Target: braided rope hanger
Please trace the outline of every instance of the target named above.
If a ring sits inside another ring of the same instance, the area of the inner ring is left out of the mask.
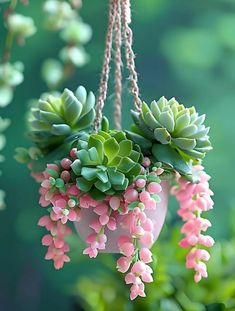
[[[133,40],[133,34],[129,25],[131,22],[131,15],[130,0],[109,0],[109,10],[108,27],[106,37],[104,54],[104,58],[101,75],[98,98],[96,108],[96,118],[94,122],[94,131],[96,132],[99,130],[102,118],[102,113],[107,95],[111,61],[114,32],[115,30],[115,104],[114,116],[115,126],[117,129],[121,129],[121,120],[122,98],[122,73],[121,69],[122,63],[122,55],[121,50],[123,38],[125,48],[126,64],[130,75],[131,87],[131,93],[134,99],[135,110],[139,111],[141,106],[141,101],[139,97],[138,77],[135,66],[135,55],[132,48]]]

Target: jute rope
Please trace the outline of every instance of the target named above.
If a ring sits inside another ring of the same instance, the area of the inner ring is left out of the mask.
[[[94,122],[94,131],[96,132],[99,130],[102,119],[102,113],[107,95],[112,50],[113,38],[114,37],[113,33],[115,30],[115,103],[114,116],[115,126],[117,129],[121,129],[122,92],[122,50],[121,52],[122,44],[122,29],[123,31],[123,37],[125,44],[126,64],[129,71],[131,84],[131,92],[133,96],[136,110],[140,112],[141,105],[141,101],[139,97],[138,77],[135,65],[135,55],[132,48],[133,40],[133,34],[129,25],[131,22],[131,17],[130,0],[110,0],[109,7],[109,13],[108,28],[106,38],[103,64],[99,89],[99,93],[96,106],[96,118]]]
[[[121,130],[122,106],[122,67],[122,53],[121,55],[122,40],[121,9],[121,0],[116,0],[115,2],[116,6],[116,10],[115,29],[115,49],[116,47],[115,54],[115,101],[114,120],[116,129]]]
[[[141,106],[141,101],[139,97],[138,77],[135,64],[135,55],[132,47],[133,43],[133,34],[131,29],[129,25],[131,22],[131,13],[130,0],[122,0],[122,6],[123,26],[125,41],[126,57],[127,67],[129,71],[130,75],[131,87],[131,91],[134,98],[134,102],[136,110],[140,112]]]
[[[115,19],[115,8],[114,1],[116,0],[110,0],[109,9],[109,15],[108,28],[107,32],[105,45],[104,58],[101,76],[99,91],[99,93],[96,106],[96,118],[94,122],[94,130],[96,133],[99,129],[101,123],[102,117],[102,112],[107,95],[108,83],[109,79],[110,67],[111,54],[112,46],[113,34],[113,30]]]

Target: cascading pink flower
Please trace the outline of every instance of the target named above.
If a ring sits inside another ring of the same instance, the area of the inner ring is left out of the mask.
[[[118,246],[121,256],[117,261],[117,268],[119,272],[126,274],[125,283],[130,285],[130,299],[132,300],[139,296],[145,297],[145,284],[153,281],[152,275],[153,271],[149,265],[152,261],[152,253],[150,249],[154,241],[154,225],[146,212],[155,209],[159,201],[159,194],[162,190],[158,176],[162,174],[163,170],[159,168],[149,172],[150,159],[144,158],[143,165],[148,169],[142,168],[142,175],[135,181],[119,196],[107,196],[101,201],[96,201],[87,193],[82,192],[72,181],[71,165],[72,161],[66,157],[58,164],[48,164],[46,170],[41,174],[43,178],[40,189],[40,203],[42,207],[48,207],[49,215],[41,217],[38,224],[47,229],[48,233],[42,239],[42,244],[48,247],[45,259],[53,259],[56,270],[62,268],[65,262],[71,261],[68,256],[69,246],[65,241],[65,237],[71,233],[71,229],[67,226],[67,222],[81,222],[81,209],[89,209],[93,215],[89,228],[93,230],[88,235],[86,239],[87,246],[82,253],[92,258],[96,258],[99,252],[105,250],[110,231],[116,231],[118,222],[128,233],[119,237]],[[215,243],[212,237],[203,234],[211,225],[209,220],[202,218],[201,213],[213,209],[213,202],[211,198],[212,192],[209,188],[209,177],[203,170],[200,165],[193,168],[199,177],[199,183],[193,184],[178,176],[179,187],[174,187],[172,191],[181,205],[178,213],[184,222],[181,231],[185,236],[179,243],[181,247],[191,247],[186,259],[186,267],[195,270],[195,281],[199,282],[203,277],[207,277],[207,269],[205,263],[210,257],[209,252],[201,247],[210,247]],[[76,159],[76,149],[72,149],[70,156]]]
[[[199,179],[198,183],[193,184],[181,177],[178,178],[179,187],[174,187],[171,192],[175,194],[180,206],[178,213],[184,222],[181,231],[185,236],[180,242],[179,245],[184,248],[192,247],[192,248],[186,258],[186,267],[191,268],[195,270],[195,274],[194,278],[195,282],[199,282],[203,278],[207,278],[207,269],[204,262],[209,260],[210,256],[207,250],[201,249],[203,246],[208,248],[213,246],[214,242],[213,238],[207,235],[202,234],[211,226],[211,222],[201,216],[202,212],[208,211],[212,209],[214,204],[211,198],[213,194],[209,187],[210,176],[203,171],[203,167],[198,165],[194,167],[194,172],[198,175]]]

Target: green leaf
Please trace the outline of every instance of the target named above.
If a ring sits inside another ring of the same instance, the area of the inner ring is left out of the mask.
[[[104,155],[103,150],[103,144],[99,138],[97,140],[97,136],[99,135],[91,135],[88,142],[88,148],[91,148],[93,147],[97,150],[101,163],[103,160]]]
[[[128,203],[128,208],[129,210],[133,210],[134,208],[138,206],[139,202],[140,201],[135,201],[133,202],[129,204]]]
[[[122,158],[118,166],[118,170],[122,172],[123,173],[127,173],[134,167],[136,163],[127,157],[123,157],[125,158]]]
[[[110,181],[112,184],[113,185],[122,185],[124,183],[125,179],[125,175],[112,169],[108,169],[108,174]]]
[[[166,128],[168,132],[173,132],[174,130],[175,124],[174,119],[168,111],[164,112],[162,112],[159,118],[160,123],[161,121],[162,126]]]
[[[176,121],[175,128],[177,128],[177,130],[180,130],[184,128],[190,124],[190,116],[188,112],[189,111],[184,111],[183,115],[181,115],[178,117],[177,117]]]
[[[124,140],[119,143],[119,145],[120,149],[118,155],[122,157],[129,156],[132,150],[133,146],[133,142],[130,140]]]
[[[87,98],[87,92],[85,88],[86,87],[80,86],[76,89],[75,94],[77,98],[77,99],[82,103],[83,107],[86,102]]]
[[[204,152],[200,152],[196,150],[186,150],[182,151],[182,154],[186,154],[189,158],[196,159],[203,159],[205,157],[205,153]]]
[[[106,194],[96,188],[93,188],[89,193],[93,199],[98,200],[96,201],[101,201],[105,199],[106,195]]]
[[[83,106],[83,111],[82,109],[81,117],[86,115],[92,110],[94,110],[95,102],[95,95],[91,92],[90,91],[86,100],[86,102],[82,102]],[[80,98],[78,95],[78,99],[80,100]],[[81,99],[82,101],[85,99]]]
[[[140,164],[136,163],[135,164],[130,171],[128,171],[127,175],[128,177],[132,177],[137,175],[141,172],[141,168]]]
[[[162,144],[169,144],[171,140],[171,136],[168,131],[164,128],[156,128],[154,131],[154,135],[157,141],[158,141]]]
[[[140,152],[138,152],[134,150],[133,149],[131,153],[128,157],[135,162],[138,162],[140,159],[140,155],[141,157]]]
[[[77,159],[71,164],[71,168],[72,170],[76,175],[80,175],[81,174],[82,164],[81,166],[81,161],[78,159]]]
[[[132,140],[135,143],[140,146],[141,150],[144,152],[144,151],[148,151],[152,146],[152,142],[148,140],[142,136],[138,134],[128,131],[126,131],[128,138]]]
[[[140,131],[139,134],[141,134],[148,139],[153,140],[154,138],[153,132],[147,127],[144,121],[143,121],[141,116],[140,113],[133,110],[131,110],[131,112],[132,118],[136,126],[135,131],[137,127],[137,132],[138,130]],[[138,135],[138,132],[137,133]]]
[[[179,131],[178,131],[174,134],[177,135],[179,137],[187,137],[191,135],[194,135],[197,131],[197,126],[193,124],[190,124],[190,125],[184,128]]]
[[[168,145],[154,144],[152,148],[152,152],[157,161],[162,162],[168,165],[169,165],[175,169],[180,173],[184,174],[188,175],[186,174],[192,175],[191,170],[189,166],[178,153],[174,150]]]
[[[40,115],[43,120],[51,124],[51,125],[54,124],[64,124],[64,121],[58,114],[50,112],[44,111],[40,111]]]
[[[101,191],[101,192],[105,192],[111,188],[111,183],[108,181],[105,183],[99,180],[95,183],[95,187]]]
[[[116,131],[115,133],[114,131],[114,135],[112,132],[112,137],[116,139],[115,140],[119,143],[124,140],[126,139],[126,135],[125,132],[120,131]]]
[[[78,140],[77,149],[87,149],[88,147],[88,143],[85,141],[81,139]]]
[[[82,105],[78,100],[72,91],[65,89],[61,97],[62,101],[64,104],[64,115],[67,122],[68,123],[74,125],[77,121],[79,118],[82,111],[83,106]]]
[[[108,159],[108,163],[109,163],[118,155],[119,151],[120,150],[119,145],[115,139],[113,138],[109,138],[111,139],[106,140],[104,144],[104,152]]]
[[[86,128],[91,126],[94,120],[95,116],[95,111],[93,108],[92,110],[80,119],[77,121],[76,125],[76,129],[79,130],[86,129]]]
[[[150,110],[150,109],[146,102],[142,102],[141,109],[142,115],[142,117],[144,113],[145,114],[151,111]]]
[[[70,133],[71,131],[71,129],[69,125],[65,124],[54,124],[53,126],[52,124],[51,133],[54,135],[58,135],[58,136],[62,135],[66,135]]]
[[[128,188],[129,182],[127,178],[126,177],[122,185],[113,185],[113,188],[118,191],[121,191],[126,190],[127,186]]]
[[[94,165],[98,165],[102,164],[103,160],[102,162],[102,158],[100,158],[100,156],[96,148],[94,147],[93,147],[89,149],[88,152],[90,158],[93,163],[92,164]]]
[[[147,174],[147,179],[149,182],[153,182],[160,183],[161,181],[161,180],[158,176],[149,174],[148,176]]]
[[[161,112],[161,110],[160,110],[156,101],[153,101],[150,106],[151,110],[153,114],[156,119],[159,119]]]
[[[154,128],[161,127],[161,125],[155,118],[152,113],[153,112],[149,112],[145,114],[144,117],[142,117],[146,123],[147,124],[148,124],[150,128]]]
[[[194,149],[196,145],[196,141],[195,139],[183,138],[172,138],[173,143],[178,147],[181,149],[186,150],[190,150]]]
[[[106,183],[108,182],[108,176],[106,171],[98,171],[97,176],[97,177],[101,182]]]
[[[48,168],[47,170],[46,168],[47,173],[52,177],[54,178],[58,178],[59,176],[59,174],[56,170]]]
[[[104,131],[99,131],[98,134],[98,136],[103,138],[103,142],[111,137],[109,134]]]
[[[109,131],[109,121],[104,115],[102,118],[101,127],[102,131],[107,132]]]
[[[109,167],[117,167],[119,164],[122,158],[123,157],[117,156],[109,163]],[[107,160],[106,162],[108,162]]]
[[[92,162],[90,158],[87,150],[80,150],[77,152],[77,156],[81,162],[82,166],[91,165],[91,161]]]
[[[97,175],[97,173],[100,171],[96,168],[82,167],[81,171],[81,175],[87,180],[90,181],[94,181],[92,180],[96,179]]]
[[[161,200],[160,196],[156,194],[152,194],[151,197],[152,198],[158,203],[162,202],[161,201]]]
[[[55,182],[55,186],[58,188],[63,188],[64,186],[64,180],[60,178],[57,178]]]
[[[88,181],[82,177],[80,177],[76,179],[76,183],[79,189],[84,192],[89,192],[93,185],[93,181]]]

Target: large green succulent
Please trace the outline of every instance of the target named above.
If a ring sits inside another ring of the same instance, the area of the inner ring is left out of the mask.
[[[74,173],[77,176],[76,181],[79,189],[90,194],[94,199],[102,199],[107,195],[117,194],[125,190],[128,186],[141,171],[141,164],[142,156],[138,147],[134,145],[132,141],[126,138],[126,134],[121,131],[101,131],[96,134],[87,135],[78,140],[78,147],[77,158],[71,166]]]
[[[209,129],[204,126],[205,115],[199,116],[194,107],[189,108],[185,108],[184,105],[180,104],[173,98],[168,101],[164,96],[158,101],[153,101],[149,107],[146,103],[142,103],[141,112],[132,111],[132,116],[135,123],[132,128],[132,131],[127,134],[147,152],[150,150],[157,160],[161,161],[165,158],[165,162],[175,167],[180,171],[184,173],[190,173],[190,169],[185,164],[191,160],[195,163],[204,157],[207,151],[212,149],[208,134]],[[181,168],[177,167],[181,160]]]
[[[63,143],[66,138],[76,133],[89,129],[94,120],[95,114],[94,106],[95,104],[95,96],[91,91],[88,95],[84,87],[80,86],[76,91],[75,94],[71,91],[67,89],[59,96],[48,95],[47,99],[40,99],[37,107],[33,107],[31,110],[31,117],[29,123],[30,130],[28,134],[31,140],[36,143],[37,147],[45,154],[56,148]]]

